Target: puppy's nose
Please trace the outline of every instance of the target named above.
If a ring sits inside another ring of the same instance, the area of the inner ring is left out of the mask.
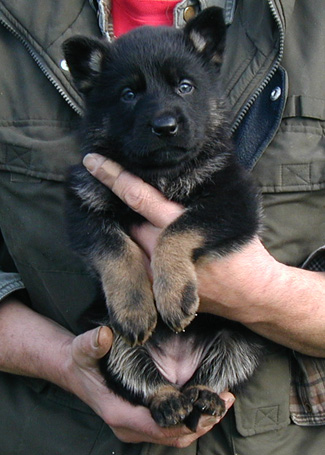
[[[168,116],[164,116],[158,117],[152,121],[152,131],[155,135],[160,136],[173,136],[177,134],[178,128],[178,123],[175,117],[167,115]]]

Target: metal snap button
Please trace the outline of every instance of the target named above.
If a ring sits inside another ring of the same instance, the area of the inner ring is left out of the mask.
[[[67,63],[65,59],[63,59],[60,63],[61,68],[65,71],[69,72],[69,68]]]
[[[280,87],[278,86],[274,88],[271,93],[270,97],[271,101],[275,101],[278,100],[281,95],[282,91]]]
[[[190,21],[196,14],[196,10],[194,6],[189,6],[185,8],[183,13],[183,17],[185,21],[186,22]]]

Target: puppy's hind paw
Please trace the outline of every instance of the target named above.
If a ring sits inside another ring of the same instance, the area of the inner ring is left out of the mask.
[[[167,385],[160,388],[160,389],[152,399],[149,406],[152,416],[156,423],[162,427],[170,427],[182,423],[191,412],[193,408],[193,406],[188,397],[182,394],[181,392],[170,385]]]
[[[225,404],[223,400],[219,396],[219,395],[207,387],[203,386],[188,386],[183,392],[185,396],[189,399],[193,406],[193,410],[187,417],[184,423],[187,427],[195,432],[200,418],[203,414],[219,417],[223,415],[225,411]]]

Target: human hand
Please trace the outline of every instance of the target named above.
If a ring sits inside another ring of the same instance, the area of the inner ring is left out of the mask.
[[[208,312],[242,322],[250,322],[250,318],[255,309],[251,297],[259,295],[273,278],[277,263],[268,253],[258,238],[254,238],[249,244],[243,246],[241,250],[213,260],[201,260],[197,266],[197,270],[201,312]],[[133,229],[132,235],[150,259],[160,232],[184,212],[184,208],[180,205],[167,200],[160,192],[137,177],[126,171],[117,164],[99,155],[86,156],[84,163],[90,172],[98,179],[107,186],[128,205],[147,219],[148,223]],[[90,158],[96,159],[91,165]]]
[[[75,394],[91,407],[111,428],[117,437],[124,442],[133,443],[147,442],[178,447],[186,447],[211,429],[214,425],[220,421],[221,417],[202,416],[195,434],[183,425],[173,428],[160,428],[153,420],[148,409],[141,406],[134,406],[117,396],[104,385],[103,380],[98,368],[98,360],[108,352],[111,346],[113,339],[112,333],[108,327],[101,327],[75,337],[72,341],[66,344],[66,353],[65,378],[66,388]],[[228,391],[220,395],[225,401],[227,411],[235,399]]]

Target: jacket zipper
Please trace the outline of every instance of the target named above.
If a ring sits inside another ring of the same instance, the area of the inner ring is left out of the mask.
[[[1,18],[0,19],[0,23],[14,36],[19,40],[28,52],[43,73],[67,103],[79,116],[82,116],[83,114],[82,110],[74,103],[64,90],[56,79],[52,75],[37,53],[33,48],[14,28]]]
[[[280,33],[279,52],[277,58],[272,67],[268,75],[265,79],[260,86],[248,101],[239,114],[233,125],[231,130],[232,134],[236,131],[241,122],[251,107],[264,89],[268,84],[279,67],[283,55],[284,43],[284,30],[278,13],[273,3],[273,0],[267,0],[273,17],[274,18]]]

